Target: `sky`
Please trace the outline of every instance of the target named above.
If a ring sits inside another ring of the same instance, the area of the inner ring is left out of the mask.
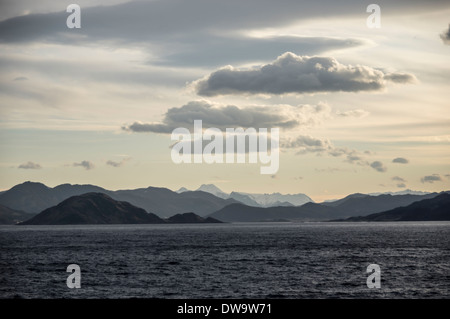
[[[71,1],[0,0],[0,191],[26,181],[41,182],[51,187],[64,183],[97,185],[112,190],[153,186],[158,187],[195,189],[211,182],[226,192],[237,191],[255,193],[305,193],[316,201],[339,198],[357,192],[366,193],[411,190],[424,191],[450,190],[450,4],[446,1],[377,1],[380,11],[379,27],[373,27],[373,11],[367,12],[370,1],[229,0]],[[260,174],[261,163],[174,163],[171,156],[173,130],[182,127],[193,131],[193,120],[203,120],[203,129],[216,128],[225,132],[226,128],[279,128],[279,169],[273,174]],[[66,10],[72,2],[80,6],[80,28],[67,28],[67,19],[73,13]]]

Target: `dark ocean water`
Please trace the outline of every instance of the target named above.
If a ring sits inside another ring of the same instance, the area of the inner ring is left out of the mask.
[[[450,222],[409,222],[403,223],[279,223],[200,225],[115,225],[93,226],[0,226],[0,298],[264,298],[450,298]],[[366,269],[369,264],[378,264],[381,268],[381,289],[369,289],[366,284],[367,276]],[[65,271],[69,264],[78,264],[81,269],[81,289],[69,289],[65,282],[70,274]]]

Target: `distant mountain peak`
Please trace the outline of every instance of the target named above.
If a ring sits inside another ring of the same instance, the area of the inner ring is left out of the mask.
[[[45,184],[38,182],[27,181],[20,184],[15,185],[12,189],[31,188],[32,187],[44,189],[50,189]]]
[[[304,204],[308,202],[314,202],[310,197],[306,195],[301,193],[295,194],[282,194],[278,192],[270,194],[266,193],[262,194],[237,192],[235,194],[245,195],[252,200],[256,202],[261,206],[266,207],[275,206],[281,203],[289,203],[295,206],[299,206]]]
[[[187,188],[183,187],[180,188],[174,192],[178,193],[181,193],[189,191]]]
[[[383,192],[369,193],[368,195],[374,196],[383,195],[426,195],[431,193],[429,192],[420,191],[416,191],[409,189],[407,189],[405,190],[393,192]]]
[[[225,193],[222,190],[213,184],[203,184],[196,190],[199,191],[216,192]]]
[[[229,194],[228,194],[224,192],[219,188],[213,184],[203,184],[195,191],[201,191],[209,193],[214,195],[223,199],[225,199],[229,198]]]

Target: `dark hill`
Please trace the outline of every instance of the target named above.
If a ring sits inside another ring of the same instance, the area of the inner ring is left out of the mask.
[[[34,216],[34,214],[29,214],[22,211],[15,210],[5,206],[1,205],[0,206],[0,224],[5,225],[9,224],[9,225],[24,221]]]
[[[261,208],[263,207],[253,207],[241,204],[231,204],[216,212],[209,216],[226,222],[250,222],[271,221],[283,219],[290,220],[324,220],[329,219],[329,216],[333,216],[333,208],[310,202],[300,206],[289,207],[283,206]]]
[[[435,197],[439,194],[436,193],[432,193],[424,195],[394,195],[386,194],[375,196],[360,194],[353,194],[334,202],[321,204],[323,205],[335,208],[336,215],[347,216],[345,217],[360,216],[364,216],[393,209],[398,207],[407,206],[414,202]]]
[[[443,193],[431,199],[422,200],[405,207],[400,207],[387,211],[366,216],[352,217],[345,220],[348,221],[450,221],[450,194],[446,193]]]
[[[206,218],[203,218],[191,212],[187,213],[181,214],[177,214],[167,219],[167,222],[172,223],[222,223],[222,222],[216,219],[210,217]]]
[[[62,184],[52,189],[41,183],[29,182],[25,182],[15,186],[1,194],[0,195],[0,204],[9,207],[13,209],[36,214],[48,208],[58,204],[64,200],[70,197],[92,192],[97,192],[106,193],[107,191],[99,187],[91,185],[78,185]]]
[[[24,225],[52,225],[75,224],[137,224],[160,223],[165,222],[157,216],[151,213],[147,213],[144,209],[134,206],[127,202],[121,202],[113,200],[112,198],[102,193],[88,193],[78,196],[74,196],[67,199],[56,206],[47,209],[30,219],[22,223]]]

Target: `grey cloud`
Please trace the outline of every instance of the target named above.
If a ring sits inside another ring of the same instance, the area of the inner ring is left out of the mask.
[[[379,161],[375,161],[371,163],[370,166],[376,170],[376,171],[381,172],[386,172],[387,170],[387,169],[383,164],[383,163]]]
[[[404,183],[398,183],[397,186],[399,188],[406,188],[406,184]]]
[[[75,30],[67,28],[65,24],[68,14],[65,10],[66,4],[48,6],[48,2],[24,6],[33,9],[32,14],[12,18],[0,22],[0,41],[14,42],[43,40],[52,41],[74,41],[73,35],[80,35],[79,39],[92,42],[100,40],[108,41],[116,39],[128,43],[134,41],[145,42],[163,39],[175,42],[184,36],[197,32],[211,33],[221,31],[249,30],[264,27],[272,27],[289,25],[303,19],[335,17],[360,17],[365,15],[365,7],[357,0],[348,0],[337,5],[333,0],[301,1],[280,0],[275,2],[270,0],[228,0],[226,4],[217,1],[205,0],[166,0],[164,1],[129,1],[123,4],[113,5],[109,2],[101,2],[103,6],[88,7],[83,3],[79,3],[82,7],[82,28]],[[414,0],[405,5],[403,1],[383,1],[379,3],[383,9],[384,14],[405,14],[405,12],[422,12],[434,11],[440,8],[446,8],[446,1],[424,1]],[[57,12],[47,13],[41,8],[48,8]],[[9,5],[9,9],[4,11],[14,11],[14,5]],[[101,1],[96,1],[97,6]]]
[[[369,112],[359,109],[354,109],[356,110],[351,110],[342,112],[340,111],[336,112],[336,115],[339,117],[352,117],[361,118],[366,116],[369,115]]]
[[[349,155],[351,154],[347,155],[347,161],[352,162],[352,163],[357,161],[361,161],[363,159],[359,156],[355,155]]]
[[[315,171],[319,173],[333,173],[346,171],[346,172],[350,171],[347,169],[337,168],[333,167],[329,167],[325,169],[321,169],[315,168]]]
[[[409,163],[409,160],[405,158],[399,157],[394,159],[391,161],[394,163],[406,164]]]
[[[318,155],[322,155],[327,154],[334,157],[345,157],[344,162],[360,166],[369,166],[379,172],[386,172],[387,169],[382,162],[378,161],[371,162],[367,161],[361,153],[356,150],[334,146],[328,139],[315,138],[308,135],[301,135],[293,139],[289,138],[280,140],[280,147],[286,149],[297,149],[297,155],[301,155],[309,153],[314,153]],[[392,180],[401,181],[405,181],[396,175]],[[364,154],[368,155],[373,154],[369,151],[365,151]]]
[[[218,67],[230,63],[242,63],[257,60],[269,60],[285,51],[301,52],[305,54],[317,54],[328,50],[354,47],[366,44],[367,40],[344,38],[287,36],[257,37],[244,36],[239,32],[232,32],[232,36],[224,36],[226,30],[234,30],[256,26],[281,25],[298,19],[299,15],[292,12],[285,6],[265,1],[258,1],[256,10],[248,5],[243,5],[241,1],[227,1],[227,6],[219,5],[213,1],[195,0],[187,2],[182,0],[166,1],[137,1],[116,5],[107,5],[99,7],[82,7],[81,29],[67,29],[65,20],[69,14],[63,10],[64,6],[57,6],[58,12],[35,14],[16,17],[0,22],[0,42],[8,43],[25,42],[50,42],[64,44],[99,44],[106,43],[109,47],[112,42],[123,47],[128,44],[146,49],[152,56],[150,64],[177,66],[205,66]],[[262,14],[270,15],[270,19],[260,20]],[[280,11],[280,21],[276,19],[276,11]],[[301,7],[296,3],[289,3],[291,7]],[[265,6],[268,11],[263,13]]]
[[[138,133],[148,132],[161,133],[166,133],[168,134],[172,132],[176,127],[172,127],[166,124],[151,124],[138,122],[134,122],[134,123],[130,125],[126,125],[122,126],[122,129],[128,131]]]
[[[330,151],[334,148],[328,140],[316,138],[306,135],[301,135],[293,139],[285,139],[281,141],[280,146],[283,148],[293,148],[298,149],[297,154],[316,153],[320,153]]]
[[[177,66],[203,66],[218,67],[228,63],[242,63],[257,60],[267,60],[286,51],[301,52],[305,54],[317,54],[328,50],[346,48],[364,45],[366,41],[358,39],[319,37],[304,37],[282,36],[263,38],[244,36],[236,32],[231,36],[219,35],[234,30],[256,26],[280,25],[298,19],[298,14],[294,14],[284,6],[264,1],[258,1],[256,10],[247,4],[243,5],[241,1],[227,1],[227,6],[219,5],[213,1],[196,0],[187,2],[180,0],[166,1],[136,1],[113,6],[91,7],[82,7],[82,29],[68,29],[65,24],[68,13],[63,11],[41,14],[33,14],[16,17],[0,22],[0,42],[47,42],[84,45],[93,43],[97,45],[105,42],[109,47],[113,42],[123,47],[129,44],[143,48],[152,53],[150,64]],[[269,19],[259,20],[262,14],[271,15]],[[277,21],[275,11],[281,11]],[[291,3],[291,6],[300,7],[299,3]],[[267,12],[262,13],[267,6]]]
[[[395,176],[391,178],[393,179],[391,180],[401,182],[406,182],[406,180],[398,176]]]
[[[28,80],[28,78],[23,76],[18,77],[14,78],[13,82],[14,81],[24,81]]]
[[[69,14],[65,10],[66,4],[56,4],[48,0],[43,4],[33,1],[26,4],[22,0],[13,2],[8,6],[2,6],[0,14],[8,18],[0,22],[0,42],[7,43],[41,42],[65,44],[94,45],[106,44],[109,48],[111,44],[123,47],[130,45],[146,49],[152,55],[151,64],[178,66],[210,66],[215,68],[230,63],[234,64],[255,61],[268,60],[287,51],[310,55],[317,54],[334,49],[348,48],[365,45],[369,41],[350,38],[291,36],[256,37],[244,36],[242,31],[290,25],[304,19],[324,18],[333,16],[340,17],[360,16],[366,14],[358,0],[349,0],[337,6],[332,0],[310,2],[285,0],[278,1],[264,0],[228,0],[225,5],[217,1],[203,0],[126,1],[118,0],[110,1],[85,1],[81,3],[81,29],[67,29],[66,20]],[[418,0],[408,2],[408,10],[421,12],[445,6],[441,1],[428,1],[426,6]],[[382,4],[384,14],[397,12],[403,14],[405,10],[404,6],[391,1]],[[13,16],[19,13],[23,14],[24,8],[31,9],[31,15]],[[329,7],[333,10],[323,9]]]
[[[422,183],[428,183],[441,182],[442,180],[442,178],[437,174],[432,174],[434,175],[430,175],[422,177],[421,180]]]
[[[450,45],[450,23],[449,26],[447,30],[445,30],[441,35],[440,33],[440,38],[441,38],[444,44],[449,45]]]
[[[3,20],[14,17],[24,15],[24,13],[36,13],[45,14],[49,12],[59,11],[68,4],[61,5],[61,1],[49,0],[19,0],[21,1],[13,0],[2,0],[1,3],[2,5],[0,15],[0,20]],[[90,7],[97,6],[105,4],[105,0],[77,0],[76,3],[83,9]],[[120,3],[128,2],[130,0],[107,0],[107,5],[112,5]]]
[[[68,3],[63,3],[47,0],[37,2],[27,0],[15,1],[9,0],[8,4],[3,4],[0,12],[0,32],[0,43],[27,43],[40,42],[77,45],[101,45],[126,47],[130,45],[146,49],[153,56],[149,64],[156,64],[176,66],[210,66],[216,68],[227,63],[239,63],[255,61],[268,60],[287,51],[310,55],[322,53],[329,50],[347,48],[365,45],[367,40],[334,37],[278,36],[261,38],[244,36],[242,31],[255,30],[261,28],[282,27],[308,19],[334,17],[360,17],[366,14],[359,0],[348,0],[337,5],[331,0],[314,1],[228,0],[225,5],[219,1],[201,0],[128,1],[124,0],[104,1],[85,1],[77,2],[81,7],[81,29],[67,29],[66,20],[69,14],[64,10]],[[411,12],[419,12],[434,11],[441,7],[446,7],[444,1],[429,1],[425,4],[418,0],[408,2],[407,9],[399,2],[389,1],[381,4],[384,14],[404,14],[406,9]],[[30,14],[20,16],[25,10],[29,10]]]
[[[295,138],[297,139],[291,140],[287,140],[283,142],[283,147],[287,148],[310,147],[318,148],[322,150],[327,150],[331,145],[329,141],[328,140],[324,140],[306,135],[302,135]]]
[[[217,106],[207,101],[192,101],[181,107],[175,108],[170,108],[165,114],[161,122],[157,123],[144,123],[136,122],[132,124],[123,126],[122,129],[127,131],[138,132],[171,133],[174,129],[179,127],[192,128],[195,120],[202,120],[203,127],[215,127],[220,129],[236,127],[270,128],[274,127],[285,128],[290,128],[295,127],[301,124],[309,125],[328,112],[328,108],[322,105],[314,106],[305,105],[296,107],[288,106],[251,106],[243,108],[239,108],[233,105],[223,106]]]
[[[120,161],[119,162],[110,160],[107,161],[106,164],[113,167],[117,168],[123,166],[126,162],[130,160],[130,158],[125,158]]]
[[[339,148],[333,147],[329,152],[330,155],[334,157],[339,157],[350,153],[353,151],[346,149],[348,148]]]
[[[389,74],[385,74],[384,79],[395,83],[407,84],[410,83],[415,83],[417,80],[414,75],[405,73],[387,73]]]
[[[73,166],[76,167],[82,167],[86,169],[87,170],[93,169],[95,166],[92,162],[84,160],[84,161],[77,163],[73,163]]]
[[[345,162],[352,164],[363,166],[367,166],[371,164],[366,161],[363,157],[359,155],[358,151],[346,148],[335,147],[328,139],[324,139],[316,138],[306,135],[301,135],[293,139],[288,138],[280,140],[280,147],[287,149],[297,149],[297,155],[301,155],[309,153],[315,153],[319,155],[327,154],[334,157],[338,157],[345,156]]]
[[[42,168],[40,164],[29,161],[26,163],[22,164],[17,167],[20,169],[40,169]]]
[[[349,163],[358,165],[362,166],[366,166],[371,164],[365,160],[364,159],[364,158],[357,154],[357,151],[353,150],[348,151],[348,150],[344,153],[346,154],[346,158],[345,161]]]
[[[362,158],[358,156],[356,151],[345,148],[336,147],[327,139],[316,138],[308,135],[300,135],[293,139],[291,138],[285,138],[280,141],[280,147],[287,149],[297,149],[297,155],[301,155],[309,153],[323,154],[325,153],[334,157],[346,156],[346,162],[356,164],[362,160]]]
[[[388,77],[382,71],[366,66],[359,65],[355,66],[342,64],[331,57],[319,57],[299,56],[287,51],[271,63],[250,70],[238,69],[228,66],[215,71],[205,78],[196,81],[192,83],[198,94],[204,96],[212,96],[232,94],[273,94],[278,95],[292,93],[342,92],[376,91],[384,90],[386,81],[401,81],[396,77],[397,73],[390,73]],[[403,74],[398,74],[398,78],[404,78]]]

